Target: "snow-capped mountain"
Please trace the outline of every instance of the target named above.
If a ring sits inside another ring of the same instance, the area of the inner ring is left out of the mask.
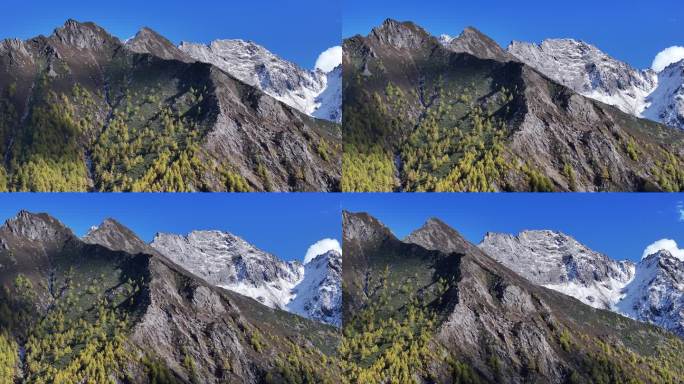
[[[276,256],[261,250],[239,237],[229,233],[218,231],[194,231],[185,236],[162,233],[157,234],[151,244],[153,248],[163,255],[212,284],[251,297],[268,306],[288,311],[323,322],[339,326],[341,322],[340,310],[341,306],[341,255],[333,251],[320,255],[305,265],[297,261],[286,262]]]
[[[323,254],[319,255],[304,265],[304,279],[293,289],[294,299],[287,304],[287,310],[305,317],[340,327],[341,323],[342,294],[341,289],[342,254],[335,250],[331,250]]]
[[[622,289],[633,279],[635,271],[634,263],[627,261],[615,261],[603,254],[593,251],[566,234],[545,230],[539,231],[524,231],[517,235],[487,233],[479,247],[498,261],[534,283],[550,288],[574,297],[591,306],[604,309],[611,309],[620,298]]]
[[[646,257],[637,265],[635,277],[624,289],[624,297],[616,306],[617,311],[632,318],[652,323],[672,331],[684,338],[684,262],[665,250],[661,250]]]
[[[281,58],[254,42],[237,39],[216,40],[207,45],[187,42],[182,42],[178,48],[186,54],[196,60],[214,65],[238,79],[248,84],[256,87],[273,97],[311,116],[334,121],[341,122],[341,71],[334,70],[328,73],[318,70],[306,70],[293,63]]]
[[[531,66],[552,79],[570,88],[583,95],[617,107],[627,113],[639,116],[645,109],[647,105],[646,98],[655,90],[657,83],[657,74],[651,70],[637,70],[628,65],[609,56],[594,46],[574,39],[548,39],[539,44],[513,41],[508,48],[508,52],[523,62]]]
[[[162,254],[210,283],[251,297],[270,307],[283,309],[292,298],[291,290],[303,279],[304,267],[298,262],[285,262],[273,255],[260,250],[242,239],[232,234],[218,231],[193,231],[186,236],[162,233],[157,234],[150,245]]]
[[[683,60],[668,66],[659,73],[657,79],[658,84],[655,90],[648,96],[647,100],[649,107],[642,113],[643,117],[656,121],[660,121],[667,125],[684,129],[684,60]]]
[[[635,69],[628,64],[611,57],[591,44],[572,39],[548,39],[539,44],[513,41],[507,49],[512,56],[536,69],[550,78],[566,86],[583,95],[616,107],[627,113],[657,121],[670,126],[684,129],[684,76],[682,76],[684,61],[673,65],[658,73],[650,69],[643,70]]]
[[[594,307],[611,310],[634,319],[657,325],[684,337],[684,262],[664,249],[645,257],[637,264],[627,261],[616,261],[583,245],[567,235],[550,231],[526,231],[516,235],[488,233],[478,246],[499,262],[535,283],[571,296]]]
[[[341,108],[342,104],[342,66],[339,65],[326,74],[326,87],[316,98],[314,103],[318,106],[311,115],[317,118],[333,121],[341,124],[342,118]]]

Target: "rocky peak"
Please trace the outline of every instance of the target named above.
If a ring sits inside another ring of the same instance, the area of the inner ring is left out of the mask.
[[[126,42],[125,46],[132,51],[138,53],[148,53],[167,60],[178,60],[188,62],[192,61],[188,56],[167,39],[151,29],[143,26],[134,37]]]
[[[470,243],[457,231],[442,221],[436,218],[430,218],[419,228],[414,231],[405,238],[404,242],[416,244],[430,250],[439,250],[443,252],[454,252],[463,253],[471,247]]]
[[[508,52],[517,59],[542,73],[553,80],[562,84],[583,95],[617,107],[624,112],[640,116],[647,104],[645,99],[655,88],[657,81],[655,73],[650,70],[643,71],[635,69],[626,63],[622,62],[611,57],[596,47],[585,42],[573,39],[548,39],[539,44],[514,41],[508,46]]]
[[[151,244],[153,248],[166,257],[196,275],[201,277],[211,284],[234,291],[253,298],[268,306],[283,309],[291,297],[291,290],[301,279],[305,270],[299,261],[286,262],[271,254],[261,250],[241,238],[230,233],[219,231],[193,231],[186,236],[162,233],[157,234]]]
[[[74,234],[61,222],[45,213],[32,213],[22,209],[14,218],[7,220],[2,228],[8,231],[18,237],[26,239],[35,242],[63,242]]]
[[[302,316],[339,327],[341,326],[342,292],[341,288],[342,274],[342,254],[334,250],[330,250],[316,257],[304,265],[304,275],[302,281],[293,288],[294,298],[287,305],[288,310]]]
[[[394,238],[394,236],[386,226],[374,217],[365,212],[355,213],[344,211],[343,214],[343,235],[344,241],[354,241],[364,243],[378,243],[388,238]]]
[[[643,113],[643,116],[649,119],[662,122],[667,125],[684,129],[684,60],[671,64],[657,74],[657,86],[653,92],[648,96],[647,101],[649,105]]]
[[[634,319],[652,323],[674,332],[684,338],[684,262],[664,249],[643,258],[636,268],[636,277],[624,289],[624,298],[615,306],[618,311]]]
[[[107,218],[98,226],[92,228],[82,239],[85,243],[101,245],[113,250],[120,251],[124,251],[132,254],[141,253],[151,253],[154,251],[131,230],[112,218]]]
[[[256,43],[239,39],[214,40],[210,45],[182,42],[178,49],[195,60],[213,65],[243,82],[258,88],[265,93],[290,106],[306,114],[335,121],[341,116],[341,86],[337,86],[341,77],[340,72],[326,74],[319,70],[308,70],[282,58]]]
[[[467,53],[480,58],[497,60],[502,61],[507,61],[513,58],[505,51],[492,39],[473,27],[466,27],[458,37],[446,40],[442,40],[442,44],[448,49],[454,52]]]
[[[518,235],[487,233],[478,247],[484,251],[499,262],[532,282],[573,296],[589,305],[599,308],[611,308],[620,298],[622,288],[633,279],[635,271],[634,263],[627,261],[615,261],[603,254],[592,250],[566,234],[547,230],[522,231]]]
[[[413,49],[420,48],[432,41],[432,37],[422,28],[411,22],[401,22],[391,19],[386,19],[383,24],[373,29],[370,34],[369,37],[385,45],[393,47],[397,49]]]
[[[80,49],[87,49],[100,50],[104,47],[113,43],[120,44],[118,39],[110,35],[102,28],[91,22],[79,22],[69,18],[62,27],[57,28],[52,35],[55,39],[63,44]]]

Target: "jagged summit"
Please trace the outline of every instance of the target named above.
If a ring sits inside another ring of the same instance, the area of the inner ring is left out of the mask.
[[[467,53],[480,58],[497,60],[502,61],[507,61],[513,58],[505,51],[492,39],[477,29],[469,26],[464,29],[460,35],[443,43],[445,47],[454,52]]]
[[[377,41],[384,45],[390,46],[399,49],[416,49],[421,48],[427,43],[436,42],[432,36],[421,27],[410,21],[401,22],[391,19],[386,19],[380,26],[373,28],[368,37]]]
[[[576,91],[581,94],[615,106],[626,112],[639,117],[648,105],[645,99],[655,88],[657,84],[656,74],[650,70],[637,70],[628,65],[609,56],[591,44],[573,39],[546,39],[539,44],[514,41],[508,46],[508,52],[519,60],[531,66],[552,79]]]
[[[394,238],[394,236],[389,228],[374,217],[365,212],[361,212],[355,213],[347,211],[343,211],[343,225],[344,241],[353,241],[373,243],[381,242],[383,240],[387,238]]]
[[[212,230],[214,231],[194,231],[184,236],[164,233],[157,234],[151,244],[154,249],[169,259],[212,284],[252,298],[270,307],[285,310],[312,319],[337,326],[341,326],[341,254],[332,251],[321,254],[305,265],[298,261],[285,261],[272,254],[263,251],[241,238],[230,233]]]
[[[133,254],[140,253],[155,254],[154,250],[142,240],[131,230],[112,218],[106,218],[101,224],[91,229],[82,239],[85,243],[101,245],[113,250],[121,250]]]
[[[652,253],[637,263],[625,260],[619,261],[592,250],[571,237],[559,232],[545,231],[523,231],[517,235],[489,233],[478,246],[502,264],[534,283],[566,294],[594,307],[613,311],[637,320],[652,323],[684,337],[684,262],[665,250]]]
[[[100,50],[113,44],[120,44],[119,39],[111,35],[101,27],[92,22],[80,22],[69,18],[62,27],[55,29],[51,37],[64,44],[70,46],[80,49],[87,49]]]
[[[170,41],[155,31],[147,27],[143,27],[138,31],[134,37],[125,43],[126,47],[131,50],[138,53],[148,53],[167,60],[178,60],[186,62],[194,61],[180,50]]]
[[[634,263],[627,261],[616,261],[601,253],[596,252],[564,233],[547,230],[526,230],[516,235],[495,233],[487,233],[478,247],[507,267],[536,284],[550,288],[575,297],[587,304],[597,308],[611,309],[620,298],[622,288],[634,278]]]
[[[428,219],[422,226],[411,233],[404,239],[404,242],[416,244],[430,250],[441,250],[447,252],[454,252],[463,253],[471,247],[468,241],[456,230],[441,220],[433,217]]]
[[[14,217],[7,220],[2,227],[18,237],[27,239],[31,241],[56,240],[62,240],[73,235],[70,229],[58,220],[46,213],[33,213],[26,210],[21,210]]]

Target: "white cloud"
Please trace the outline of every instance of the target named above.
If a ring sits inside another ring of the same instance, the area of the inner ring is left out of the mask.
[[[678,62],[684,59],[684,47],[680,46],[673,46],[668,48],[667,48],[657,54],[652,64],[652,69],[657,72],[659,72],[666,68],[670,64]]]
[[[335,250],[341,254],[342,250],[338,240],[330,238],[326,238],[320,240],[313,244],[309,247],[304,258],[304,262],[305,264],[314,259],[315,257],[325,253],[331,250]]]
[[[315,68],[319,69],[326,73],[332,71],[336,67],[342,63],[342,46],[334,46],[322,52],[319,56],[316,61]]]
[[[684,261],[684,249],[680,249],[675,241],[671,239],[661,239],[647,246],[642,255],[642,259],[661,250],[666,250],[670,252],[674,256]]]

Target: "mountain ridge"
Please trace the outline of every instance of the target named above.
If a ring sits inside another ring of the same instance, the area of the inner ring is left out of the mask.
[[[215,65],[233,76],[246,83],[256,87],[268,94],[302,112],[312,116],[341,123],[341,98],[333,96],[325,96],[329,93],[337,94],[341,91],[341,87],[337,86],[337,80],[341,78],[341,74],[337,71],[324,72],[320,70],[306,70],[274,54],[256,43],[239,39],[223,39],[215,40],[208,44],[201,44],[186,42],[181,42],[178,48],[181,52],[195,60]]]
[[[655,324],[684,338],[684,318],[681,313],[684,306],[684,290],[680,282],[684,277],[684,262],[674,257],[668,252],[663,250],[653,253],[637,263],[625,260],[619,261],[594,251],[569,236],[557,232],[547,231],[524,231],[517,235],[497,234],[488,234],[478,246],[498,261],[534,283],[560,292],[576,298],[589,305],[599,308],[606,309],[637,320]]]
[[[551,78],[586,96],[617,107],[623,111],[638,117],[642,117],[684,130],[684,110],[681,100],[684,81],[681,75],[683,62],[674,63],[658,73],[651,69],[640,70],[632,68],[629,64],[613,58],[594,46],[580,40],[570,39],[547,39],[538,44],[513,41],[506,50],[517,59],[530,65]]]

